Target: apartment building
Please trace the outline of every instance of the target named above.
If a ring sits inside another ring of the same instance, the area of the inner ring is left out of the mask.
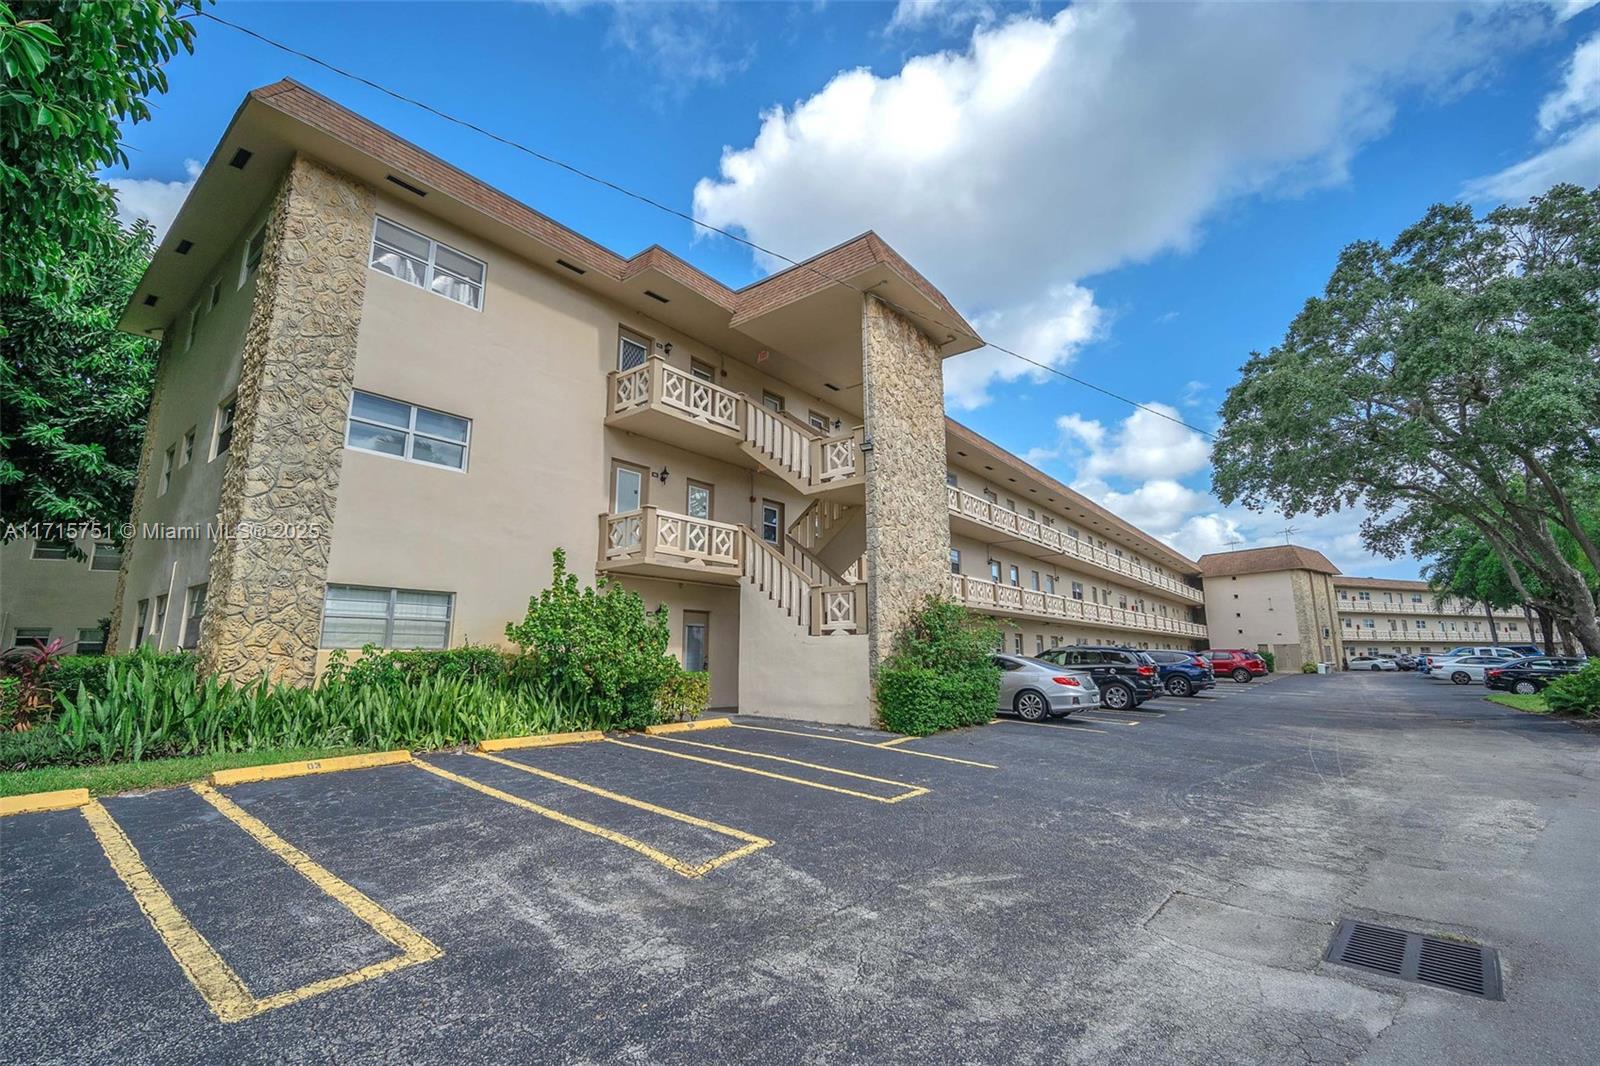
[[[673,654],[710,674],[713,707],[860,724],[871,718],[871,674],[900,624],[925,596],[956,594],[1010,620],[1025,642],[1109,638],[1155,642],[1196,639],[1194,566],[943,416],[942,361],[983,342],[934,286],[871,232],[738,291],[658,247],[623,258],[290,80],[249,93],[185,203],[122,319],[123,327],[163,339],[135,505],[142,534],[124,553],[112,645],[195,646],[205,669],[240,678],[313,679],[335,649],[504,643],[504,628],[548,582],[553,550],[582,578],[604,574],[669,612]]]
[[[1493,610],[1433,593],[1424,581],[1347,577],[1318,551],[1300,546],[1286,545],[1203,555],[1198,562],[1204,576],[1206,614],[1215,646],[1273,651],[1280,670],[1298,670],[1304,662],[1327,662],[1339,667],[1356,655],[1427,654],[1460,644],[1529,643],[1533,637],[1521,610]]]
[[[22,537],[0,545],[0,639],[5,641],[4,648],[33,647],[39,642],[61,641],[67,654],[101,654],[105,649],[106,633],[101,624],[112,615],[122,555],[115,543],[84,536],[70,544]]]

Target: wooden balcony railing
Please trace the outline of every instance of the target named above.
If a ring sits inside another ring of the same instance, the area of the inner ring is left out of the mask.
[[[980,610],[993,610],[1026,615],[1043,620],[1079,622],[1147,632],[1166,633],[1194,639],[1206,639],[1206,626],[1142,611],[1136,611],[1082,601],[1058,594],[1048,593],[951,573],[949,577],[950,596],[960,602]]]
[[[1448,603],[1442,606],[1437,606],[1430,602],[1362,600],[1342,597],[1335,600],[1337,610],[1344,613],[1361,614],[1405,614],[1477,620],[1485,618],[1482,606],[1468,606],[1457,603]],[[1520,608],[1495,608],[1493,612],[1497,618],[1523,619],[1524,615]]]
[[[608,562],[623,560],[647,563],[662,563],[737,573],[741,565],[741,527],[665,511],[652,505],[633,512],[601,515],[603,559]]]
[[[947,486],[947,503],[950,512],[993,529],[1111,572],[1194,603],[1203,603],[1204,596],[1201,590],[1109,551],[1092,546],[1058,528],[1027,517],[983,497],[952,486]]]

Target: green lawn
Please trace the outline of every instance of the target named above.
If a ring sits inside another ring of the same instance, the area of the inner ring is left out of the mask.
[[[1542,693],[1523,695],[1498,692],[1485,697],[1488,701],[1523,711],[1537,713],[1550,713]]]
[[[46,767],[17,771],[0,772],[0,797],[86,787],[93,796],[125,791],[164,788],[200,780],[213,771],[224,769],[352,754],[366,749],[348,747],[328,748],[324,747],[265,750],[162,759],[106,765]]]

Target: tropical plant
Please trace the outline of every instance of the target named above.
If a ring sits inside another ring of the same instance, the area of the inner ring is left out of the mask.
[[[876,685],[879,717],[886,728],[903,734],[924,735],[943,729],[980,724],[992,717],[998,702],[1000,674],[991,657],[1000,637],[995,624],[952,600],[929,596],[895,636],[892,655],[879,667]]]
[[[1557,678],[1546,687],[1543,693],[1546,706],[1552,711],[1587,717],[1600,716],[1600,660],[1591,660],[1580,671]]]

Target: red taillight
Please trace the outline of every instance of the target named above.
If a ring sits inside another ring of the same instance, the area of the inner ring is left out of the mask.
[[[1487,675],[1492,677],[1500,675],[1503,671],[1501,668],[1492,668],[1486,671]]]
[[[1156,671],[1155,667],[1148,665],[1141,665],[1137,667],[1137,673],[1141,676],[1153,676]]]
[[[1079,682],[1076,678],[1069,676],[1058,676],[1051,679],[1057,684],[1069,687],[1081,687]]]

